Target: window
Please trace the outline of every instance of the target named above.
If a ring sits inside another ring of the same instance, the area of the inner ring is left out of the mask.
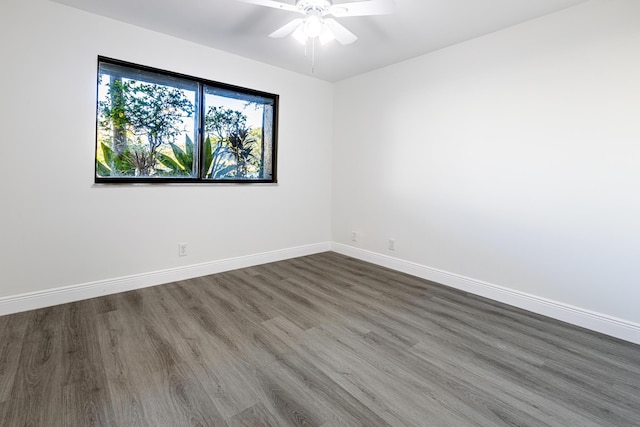
[[[95,182],[104,183],[147,182],[207,182],[211,183],[230,182],[276,182],[276,142],[278,95],[195,78],[105,58],[98,57],[96,161]]]

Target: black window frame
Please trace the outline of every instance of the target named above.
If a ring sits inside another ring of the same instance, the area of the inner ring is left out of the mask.
[[[94,143],[94,184],[130,184],[134,183],[169,184],[271,184],[277,183],[277,172],[279,95],[257,90],[188,75],[120,60],[103,56],[98,56],[97,64],[96,97],[96,135]],[[197,101],[193,112],[199,116],[194,143],[194,150],[198,150],[196,158],[198,163],[195,167],[198,176],[192,177],[179,177],[122,176],[114,177],[98,175],[99,116],[100,118],[99,104],[100,68],[101,64],[108,64],[143,72],[154,73],[172,79],[188,80],[197,84],[198,89],[196,93]],[[245,179],[235,179],[231,178],[223,179],[205,178],[199,161],[204,157],[205,125],[205,99],[207,87],[244,95],[272,100],[273,110],[271,128],[270,157],[271,171],[271,178]]]

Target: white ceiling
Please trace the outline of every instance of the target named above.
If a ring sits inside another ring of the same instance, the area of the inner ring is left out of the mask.
[[[279,39],[268,38],[268,34],[300,14],[229,0],[51,0],[56,2],[225,51],[328,81],[334,82],[477,37],[582,3],[589,0],[396,0],[396,11],[393,15],[339,18],[340,22],[360,38],[354,43],[345,47],[334,42],[316,49],[315,69],[312,73],[311,58],[305,56],[304,47],[290,37]],[[280,0],[284,3],[294,4],[295,0]],[[335,5],[346,0],[334,0]]]

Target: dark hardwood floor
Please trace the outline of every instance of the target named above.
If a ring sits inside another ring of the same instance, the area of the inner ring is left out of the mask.
[[[0,426],[356,426],[640,426],[640,347],[403,274],[332,253],[316,255],[64,305],[0,317]]]

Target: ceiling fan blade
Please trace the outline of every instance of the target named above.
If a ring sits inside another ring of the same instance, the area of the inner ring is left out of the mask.
[[[328,13],[338,17],[361,16],[381,15],[394,13],[395,9],[395,4],[394,0],[370,0],[366,1],[352,2],[335,4],[330,7]]]
[[[290,34],[296,30],[300,26],[304,20],[302,18],[298,18],[291,21],[275,31],[268,36],[274,38],[279,38],[284,37]]]
[[[237,1],[264,6],[278,9],[297,12],[299,11],[295,5],[283,3],[278,1],[272,0],[237,0]]]
[[[330,18],[324,20],[325,25],[329,28],[335,37],[338,42],[344,45],[350,44],[356,41],[357,37],[351,32],[335,20]]]

